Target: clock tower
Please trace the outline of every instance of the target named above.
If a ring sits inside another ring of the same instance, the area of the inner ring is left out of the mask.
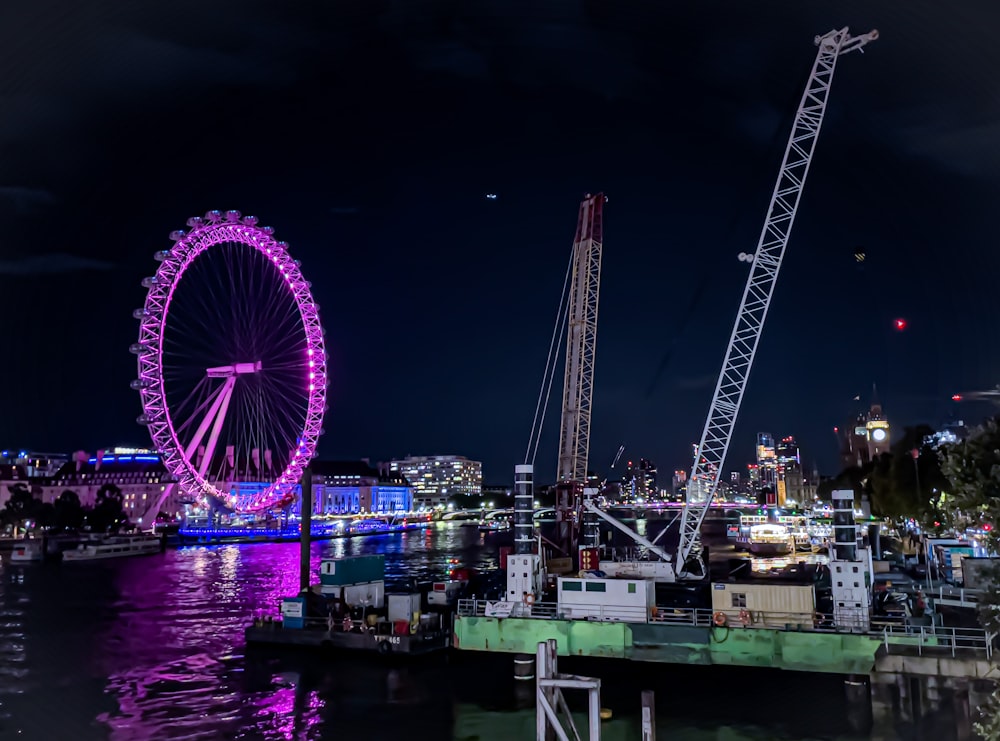
[[[890,426],[883,413],[881,404],[875,400],[868,411],[860,413],[855,419],[850,422],[840,435],[842,445],[841,452],[842,463],[845,467],[856,466],[864,466],[878,456],[889,451],[891,443],[891,431]]]

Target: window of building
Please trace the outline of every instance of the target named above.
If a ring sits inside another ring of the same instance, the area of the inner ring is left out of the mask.
[[[633,594],[636,593],[636,584],[632,583],[630,583],[626,586],[628,586],[628,590],[627,590],[629,594]]]
[[[578,592],[583,591],[582,586],[582,582],[578,581],[563,581],[562,583],[563,591],[576,591]]]
[[[606,592],[606,585],[602,582],[595,582],[588,581],[586,584],[586,592]]]
[[[737,608],[746,608],[747,606],[746,593],[732,593],[731,595],[732,607]]]

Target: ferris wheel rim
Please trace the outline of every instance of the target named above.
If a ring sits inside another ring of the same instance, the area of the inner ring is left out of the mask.
[[[233,510],[239,509],[236,495],[216,487],[187,460],[168,402],[163,370],[165,329],[174,293],[185,273],[199,256],[217,245],[235,243],[259,253],[272,263],[276,275],[282,276],[294,302],[303,333],[309,365],[308,386],[303,390],[306,400],[302,429],[282,471],[265,489],[256,495],[254,505],[244,511],[261,511],[292,499],[294,488],[315,452],[326,407],[327,375],[325,345],[317,306],[296,260],[291,258],[287,244],[276,240],[270,227],[259,227],[255,216],[242,216],[238,211],[209,211],[204,218],[194,217],[188,220],[189,232],[179,230],[170,234],[175,243],[171,249],[158,252],[156,258],[161,262],[154,275],[142,282],[149,289],[140,316],[139,340],[134,346],[138,359],[138,384],[143,411],[142,419],[167,470],[181,488],[202,497],[214,497]]]

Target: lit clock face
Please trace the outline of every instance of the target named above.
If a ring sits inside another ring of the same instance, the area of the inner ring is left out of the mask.
[[[880,442],[885,440],[887,434],[885,430],[881,428],[876,428],[872,433],[872,437],[876,442]]]

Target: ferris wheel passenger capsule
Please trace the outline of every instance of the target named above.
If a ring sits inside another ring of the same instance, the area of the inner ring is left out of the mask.
[[[258,217],[251,215],[243,216],[242,223],[247,226],[255,226],[258,222]]]
[[[226,212],[226,220],[232,223],[235,223],[240,221],[242,215],[240,211],[236,210],[230,210]]]
[[[178,241],[184,238],[187,233],[183,230],[175,230],[170,233],[169,238],[172,241]]]
[[[144,288],[150,288],[158,283],[158,280],[156,276],[148,276],[142,279],[141,284]]]
[[[136,419],[136,423],[140,425],[148,426],[150,422],[148,415],[144,413],[139,415]]]
[[[171,254],[171,250],[167,249],[163,249],[165,250],[160,250],[154,253],[154,261],[162,262],[169,258]]]
[[[137,343],[130,344],[129,352],[136,355],[141,355],[150,352],[150,348],[143,343]]]
[[[264,226],[259,229],[264,233],[270,236],[274,234],[274,228],[270,226]]]
[[[133,318],[138,319],[142,319],[148,316],[149,312],[144,308],[140,308],[135,310],[134,310],[132,314]]]
[[[148,380],[142,379],[135,379],[130,382],[130,388],[133,390],[142,390],[149,387],[150,383]]]
[[[204,219],[198,216],[194,216],[189,218],[186,223],[188,227],[195,228],[204,224]]]
[[[222,213],[218,210],[212,210],[205,213],[205,221],[209,223],[217,223],[222,220]]]
[[[289,246],[287,242],[285,241],[279,241],[278,243],[277,241],[277,246],[282,249],[287,251]]]

